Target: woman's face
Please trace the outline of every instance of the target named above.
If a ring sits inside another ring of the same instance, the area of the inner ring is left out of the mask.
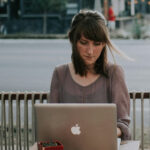
[[[94,65],[96,61],[99,57],[100,56],[103,49],[105,45],[105,43],[100,42],[96,42],[88,39],[86,38],[82,35],[80,39],[80,40],[77,41],[77,49],[80,55],[80,56],[84,61],[86,65],[90,67],[90,66],[94,66]]]

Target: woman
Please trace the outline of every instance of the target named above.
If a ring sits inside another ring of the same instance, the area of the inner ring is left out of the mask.
[[[55,68],[52,79],[51,83],[50,96],[50,102],[55,103],[115,103],[117,106],[117,135],[124,140],[130,139],[129,128],[129,124],[130,120],[129,117],[129,113],[130,105],[128,91],[124,79],[123,71],[121,67],[114,64],[108,63],[107,57],[107,53],[108,47],[112,53],[113,50],[121,54],[114,46],[111,42],[109,38],[105,19],[103,15],[95,11],[85,10],[81,10],[78,14],[74,16],[69,33],[69,37],[72,47],[72,62],[68,64],[62,65]]]

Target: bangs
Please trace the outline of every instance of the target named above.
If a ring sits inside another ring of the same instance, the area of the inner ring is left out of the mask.
[[[86,38],[93,41],[100,42],[105,42],[106,44],[107,40],[106,33],[105,34],[106,30],[105,32],[103,27],[102,26],[104,25],[102,25],[93,19],[94,20],[88,19],[85,20],[78,26],[76,34],[77,38],[75,39],[79,40],[80,39],[82,35]]]

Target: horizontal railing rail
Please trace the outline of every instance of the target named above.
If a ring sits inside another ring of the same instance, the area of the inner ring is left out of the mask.
[[[37,103],[47,103],[49,98],[49,93],[47,92],[0,92],[0,150],[14,149],[19,150],[29,150],[29,148],[35,141],[35,136],[34,117],[34,104]],[[141,142],[141,149],[144,150],[145,146],[145,136],[144,129],[145,131],[144,116],[145,118],[144,112],[145,110],[144,103],[146,100],[150,100],[150,93],[146,92],[130,92],[131,108],[132,124],[131,128],[132,132],[132,139],[135,140],[138,138]],[[140,129],[138,137],[137,136],[137,116],[137,103],[138,102],[140,109]]]
[[[25,93],[27,94],[27,99],[30,100],[33,94],[34,93],[35,99],[39,99],[40,98],[40,94],[42,94],[42,99],[46,99],[49,93],[45,92],[40,93],[40,92],[0,92],[0,101],[3,93],[4,94],[4,98],[5,100],[8,99],[8,98],[11,93],[11,96],[12,100],[15,100],[18,93],[19,95],[19,99],[21,99],[19,100],[24,99]],[[135,96],[136,99],[140,99],[141,97],[141,93],[143,93],[144,99],[146,98],[150,98],[150,93],[146,92],[130,92],[129,94],[131,99]]]

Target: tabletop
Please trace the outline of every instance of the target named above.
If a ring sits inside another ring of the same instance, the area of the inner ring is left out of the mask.
[[[140,141],[123,141],[122,143],[121,141],[120,149],[118,150],[139,150],[140,145]],[[37,143],[34,144],[34,145],[30,147],[30,150],[37,150]]]

